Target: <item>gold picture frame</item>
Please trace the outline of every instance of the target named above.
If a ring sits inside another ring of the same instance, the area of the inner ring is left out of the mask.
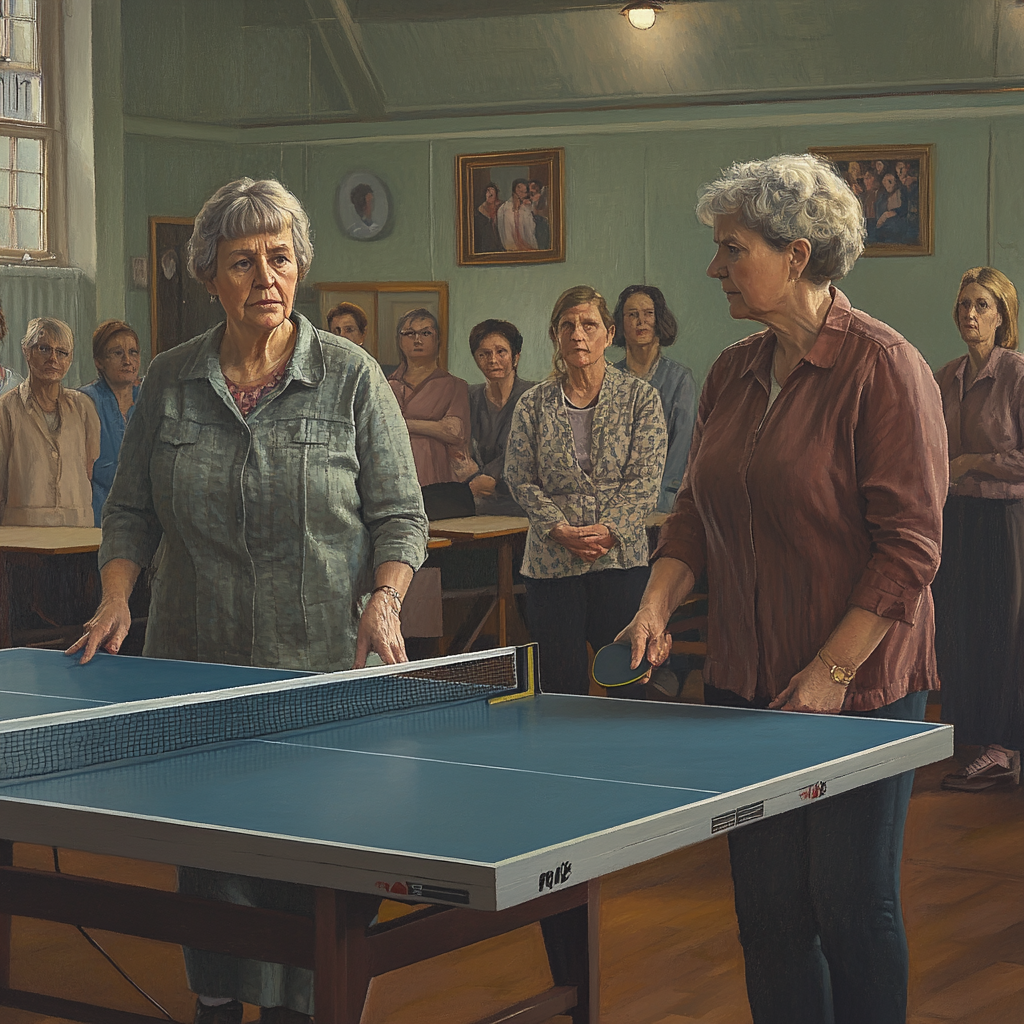
[[[564,212],[564,149],[524,150],[457,156],[455,172],[457,220],[457,261],[459,265],[488,265],[562,262],[566,259]]]
[[[858,196],[864,209],[868,235],[863,255],[870,257],[911,256],[929,256],[934,254],[934,144],[921,145],[878,145],[847,147],[810,147],[809,152],[829,160]],[[870,175],[871,186],[865,180]]]
[[[317,282],[312,286],[319,293],[320,327],[327,331],[327,312],[339,302],[351,302],[363,309],[368,319],[364,347],[389,373],[401,361],[397,348],[396,329],[399,318],[410,310],[421,307],[430,310],[437,319],[439,331],[438,363],[442,369],[447,369],[449,283],[441,281],[421,282]]]

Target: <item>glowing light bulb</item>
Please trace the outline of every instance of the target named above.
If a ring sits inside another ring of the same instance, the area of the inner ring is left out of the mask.
[[[629,10],[627,17],[631,26],[640,30],[646,30],[651,28],[655,23],[656,17],[656,13],[653,9],[643,8]]]
[[[626,16],[631,26],[640,30],[650,29],[655,23],[657,13],[663,10],[662,5],[654,0],[638,0],[638,2],[630,3],[619,12]]]

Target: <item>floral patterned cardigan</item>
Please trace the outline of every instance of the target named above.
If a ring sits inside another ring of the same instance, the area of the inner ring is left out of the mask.
[[[505,478],[511,492],[530,520],[522,571],[530,578],[559,578],[612,568],[625,569],[647,564],[648,550],[645,522],[657,503],[668,437],[659,395],[650,385],[609,365],[599,394],[593,424],[591,447],[592,474],[584,473],[575,456],[572,430],[563,402],[561,380],[548,379],[525,393],[516,407],[505,455]],[[594,562],[588,562],[549,537],[551,529],[564,522],[574,526],[602,523],[612,531],[618,541],[609,552]]]

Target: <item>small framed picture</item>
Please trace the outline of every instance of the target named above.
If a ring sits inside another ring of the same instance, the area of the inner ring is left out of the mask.
[[[456,156],[457,260],[460,265],[545,263],[565,261],[564,198],[564,150],[560,148]]]
[[[386,374],[392,373],[402,359],[398,349],[397,325],[406,312],[416,309],[425,309],[437,320],[439,337],[438,363],[441,368],[447,369],[448,282],[319,282],[313,285],[319,296],[322,330],[332,330],[331,315],[333,311],[342,319],[349,317],[359,329],[357,335],[345,334],[378,360]]]
[[[366,171],[358,171],[350,174],[339,184],[336,195],[336,214],[339,226],[348,237],[360,241],[370,241],[387,234],[392,215],[392,201],[386,186],[378,176]]]
[[[853,147],[812,147],[808,151],[829,160],[848,183],[862,204],[867,228],[864,256],[931,256],[934,252],[933,145],[877,145]]]

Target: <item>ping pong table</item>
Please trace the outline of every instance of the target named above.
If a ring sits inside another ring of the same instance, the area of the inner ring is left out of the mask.
[[[315,970],[316,1024],[357,1024],[371,977],[539,921],[552,967],[553,988],[486,1020],[536,1024],[567,1011],[577,1024],[599,1021],[597,927],[600,877],[743,825],[950,756],[953,729],[937,724],[568,696],[540,693],[534,646],[324,675],[101,655],[85,666],[52,651],[0,650],[0,916],[0,986],[0,1003],[77,1020],[148,1024],[156,1019],[9,987],[10,914],[105,929]],[[302,883],[316,888],[315,918],[12,866],[13,842],[27,842]],[[411,902],[421,908],[384,924],[375,923],[380,898]]]

